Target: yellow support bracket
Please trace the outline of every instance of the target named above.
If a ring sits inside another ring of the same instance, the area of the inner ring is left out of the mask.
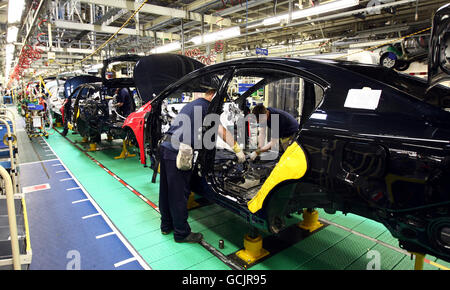
[[[129,157],[134,157],[137,155],[135,154],[130,154],[127,148],[127,143],[129,146],[129,142],[127,140],[123,140],[123,145],[121,154],[118,156],[114,157],[114,159],[125,159]]]
[[[299,227],[310,232],[312,232],[323,226],[323,224],[318,221],[319,215],[317,211],[315,210],[310,211],[312,210],[305,209],[303,212],[303,221],[297,225],[299,226]]]
[[[425,255],[426,254],[412,252],[411,255],[412,253],[415,257],[414,271],[415,270],[423,270]]]
[[[195,195],[192,191],[188,198],[187,207],[188,210],[198,207],[200,204],[197,202],[196,202],[194,198],[195,198]]]
[[[252,264],[270,254],[269,253],[269,252],[262,247],[262,241],[263,243],[262,237],[263,236],[259,235],[255,238],[252,238],[248,235],[246,235],[244,239],[244,249],[237,252],[236,256],[248,264]]]
[[[86,151],[90,152],[97,151],[97,144],[95,143],[90,143],[89,145],[89,149]]]

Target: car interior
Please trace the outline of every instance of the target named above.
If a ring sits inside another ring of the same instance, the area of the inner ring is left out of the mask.
[[[220,122],[227,130],[231,132],[247,155],[258,148],[258,125],[255,118],[250,114],[252,108],[256,105],[261,103],[268,107],[284,110],[296,118],[300,125],[307,120],[313,111],[319,104],[323,97],[323,89],[319,86],[300,77],[292,74],[274,70],[256,71],[247,69],[236,72],[228,85],[220,114]],[[242,164],[238,163],[235,155],[231,148],[218,136],[216,140],[214,163],[213,182],[218,193],[241,204],[245,204],[255,196],[276,165],[284,150],[279,147],[262,153],[256,160],[252,161],[248,158],[246,162]],[[178,89],[163,101],[161,108],[161,134],[169,129],[171,122],[185,104],[197,98],[202,96],[203,92],[199,92],[199,86],[192,85],[195,81]],[[270,141],[271,129],[266,127],[264,145]],[[224,74],[216,74],[216,78],[221,79]],[[244,125],[238,128],[238,124]]]

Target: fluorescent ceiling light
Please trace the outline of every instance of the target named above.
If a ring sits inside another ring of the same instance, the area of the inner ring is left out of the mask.
[[[23,11],[25,7],[25,0],[9,0],[8,7],[8,23],[15,23],[19,22],[22,16]]]
[[[14,26],[10,26],[9,28],[8,26],[7,37],[7,43],[12,43],[17,41],[18,29],[18,27]]]
[[[238,36],[241,34],[240,29],[241,28],[237,26],[225,29],[211,33],[206,34],[194,37],[188,41],[193,42],[196,44],[196,45],[215,42],[216,41],[223,40]]]
[[[92,65],[90,68],[90,69],[95,70],[102,69],[103,68],[103,64],[99,63],[101,64]]]
[[[15,47],[13,44],[7,44],[5,47],[6,56],[13,56]]]
[[[337,1],[330,2],[312,7],[292,12],[291,19],[294,20],[320,14],[323,13],[330,12],[338,10],[355,6],[359,4],[359,0],[335,0]],[[272,17],[264,19],[263,24],[267,26],[279,23],[283,20],[289,20],[289,13],[285,14],[279,15]]]
[[[311,16],[323,13],[330,12],[355,6],[359,4],[359,0],[337,0],[339,1],[328,2],[330,3],[323,4],[306,9],[303,9],[292,13],[292,18],[293,20],[301,18],[305,18]]]
[[[159,47],[153,48],[150,52],[154,54],[159,53],[165,53],[175,51],[181,49],[181,43],[177,41],[170,43]]]

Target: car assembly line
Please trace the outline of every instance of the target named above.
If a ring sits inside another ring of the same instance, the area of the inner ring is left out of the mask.
[[[0,109],[0,270],[184,270],[182,278],[172,274],[167,286],[268,286],[275,281],[274,270],[450,270],[450,73],[449,66],[450,4],[442,0],[412,0],[390,1],[349,0],[251,1],[243,2],[203,0],[165,1],[9,0],[0,9],[16,12],[5,18],[3,69],[0,74],[2,97]],[[256,270],[247,274],[223,274],[210,270]],[[298,279],[288,271],[282,277]]]

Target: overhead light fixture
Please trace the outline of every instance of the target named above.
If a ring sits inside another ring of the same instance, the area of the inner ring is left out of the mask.
[[[351,7],[355,6],[359,4],[359,0],[338,0],[336,1],[330,2],[312,7],[292,12],[291,17],[292,20],[309,17],[320,14],[334,11]],[[285,14],[279,15],[272,17],[264,19],[263,24],[267,26],[279,23],[283,20],[289,20],[289,13]]]
[[[355,6],[359,4],[359,0],[337,0],[339,1],[328,2],[330,3],[323,4],[306,9],[299,10],[292,13],[292,20],[295,20],[301,18],[305,18],[311,16],[334,11],[351,7]]]
[[[10,56],[12,57],[14,53],[15,46],[12,44],[7,44],[5,47],[6,56],[8,56],[6,57]]]
[[[195,43],[196,45],[210,43],[221,40],[223,40],[238,36],[241,34],[240,29],[240,27],[236,26],[234,27],[233,27],[214,32],[194,37],[189,40],[191,42]]]
[[[12,43],[17,41],[18,29],[18,27],[14,26],[9,26],[7,32],[7,43]]]
[[[9,0],[8,3],[8,23],[12,24],[13,23],[18,23],[21,19],[25,6],[25,0]]]
[[[181,49],[181,43],[177,41],[158,47],[154,48],[150,51],[152,54],[161,53],[165,53],[175,51]]]

